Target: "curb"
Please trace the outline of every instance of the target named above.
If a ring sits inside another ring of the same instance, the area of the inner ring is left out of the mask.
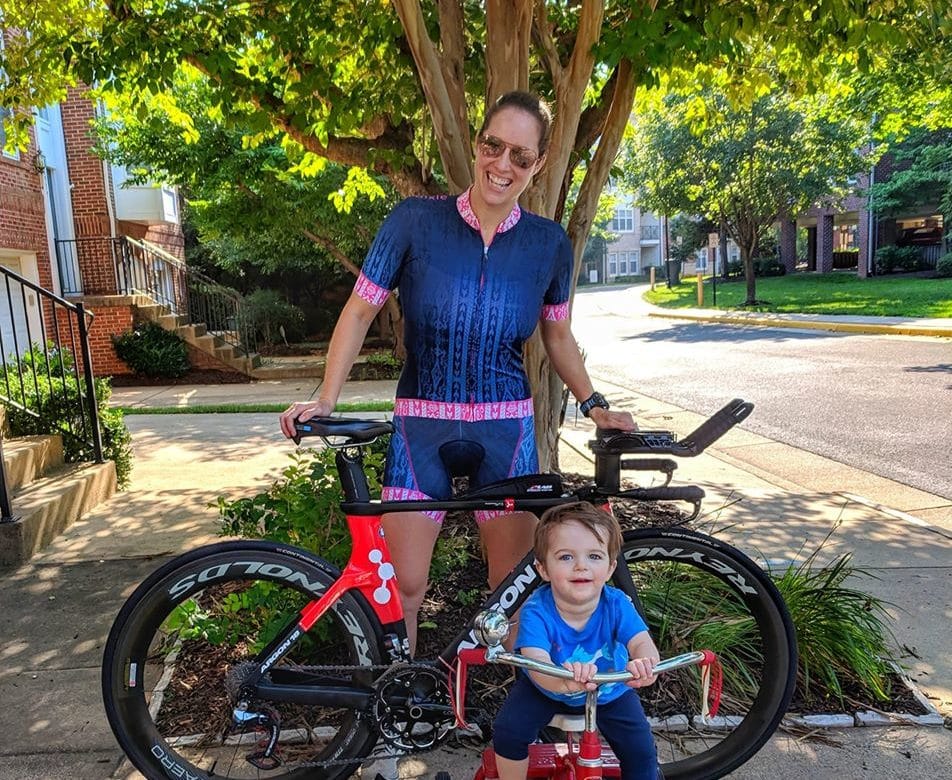
[[[932,727],[945,725],[945,718],[909,677],[893,662],[888,662],[892,670],[926,712],[923,716],[900,712],[886,712],[879,710],[857,710],[853,714],[841,713],[817,715],[789,713],[784,717],[785,724],[811,728],[836,728],[894,726],[911,726]]]
[[[817,330],[884,335],[926,336],[931,337],[952,338],[952,327],[869,323],[799,320],[793,320],[769,317],[694,314],[685,312],[681,313],[655,310],[648,312],[648,316],[654,317],[733,325],[745,325],[765,327]]]

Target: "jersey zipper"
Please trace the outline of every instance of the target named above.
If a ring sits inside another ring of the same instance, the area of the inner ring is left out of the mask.
[[[480,262],[479,279],[474,316],[477,320],[475,332],[479,334],[484,334],[483,322],[485,317],[484,292],[488,262],[489,246],[484,244]],[[481,345],[477,342],[470,345],[468,365],[467,387],[470,404],[476,403],[476,396],[474,382],[478,373],[476,363]]]

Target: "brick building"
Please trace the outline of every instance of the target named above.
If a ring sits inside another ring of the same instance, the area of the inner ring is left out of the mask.
[[[135,295],[123,275],[124,250],[123,237],[144,240],[163,251],[172,262],[184,263],[184,238],[179,219],[177,193],[167,188],[145,186],[123,187],[125,172],[100,159],[93,151],[95,141],[92,125],[98,107],[86,96],[84,88],[71,88],[64,102],[39,109],[26,151],[4,151],[0,157],[0,263],[42,288],[73,302],[80,301],[94,315],[89,332],[96,375],[130,374],[129,368],[115,355],[111,336],[130,330],[142,296]],[[23,296],[0,296],[0,334],[5,355],[27,349],[22,333],[28,328],[33,342],[42,330],[37,320],[36,294],[27,290]],[[192,361],[209,368],[201,356]]]

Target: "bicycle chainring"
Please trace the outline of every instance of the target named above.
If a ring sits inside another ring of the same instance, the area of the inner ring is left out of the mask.
[[[455,720],[450,701],[447,675],[440,670],[427,664],[408,664],[392,668],[379,677],[375,684],[376,696],[373,713],[378,731],[385,742],[405,752],[417,752],[430,749],[442,741],[453,731]]]

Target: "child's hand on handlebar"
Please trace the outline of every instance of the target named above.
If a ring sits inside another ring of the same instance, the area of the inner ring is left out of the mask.
[[[574,662],[567,661],[562,665],[573,672],[574,680],[565,680],[566,693],[572,693],[580,691],[595,690],[598,686],[589,680],[598,672],[596,665],[592,663]]]
[[[656,681],[657,677],[653,670],[654,665],[658,660],[648,657],[631,659],[626,666],[626,670],[633,675],[633,679],[626,683],[629,687],[636,688],[644,687],[652,684]]]
[[[320,398],[314,401],[292,403],[290,407],[281,414],[279,420],[282,433],[288,438],[294,438],[296,434],[294,425],[297,420],[304,422],[311,419],[330,416],[334,410],[334,403],[328,400]]]

